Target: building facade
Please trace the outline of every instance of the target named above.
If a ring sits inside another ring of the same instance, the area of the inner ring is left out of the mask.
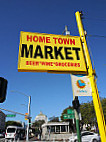
[[[44,120],[46,124],[48,120],[48,119],[46,115],[44,115],[41,111],[40,114],[39,114],[35,117],[35,121]]]
[[[47,122],[49,123],[44,123],[42,126],[42,140],[53,140],[53,139],[57,140],[66,139],[71,136],[70,132],[69,131],[69,122]]]

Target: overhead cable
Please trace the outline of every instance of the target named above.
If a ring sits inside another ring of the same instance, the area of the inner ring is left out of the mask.
[[[102,35],[89,35],[89,34],[86,36],[93,37],[97,37],[106,38],[106,36]]]

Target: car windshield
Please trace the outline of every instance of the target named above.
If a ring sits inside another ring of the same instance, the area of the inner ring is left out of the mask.
[[[7,133],[11,133],[15,132],[15,128],[8,128],[7,131]]]
[[[91,132],[85,132],[81,133],[81,136],[93,135],[95,135]]]

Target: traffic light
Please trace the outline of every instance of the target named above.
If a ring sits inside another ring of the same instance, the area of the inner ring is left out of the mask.
[[[7,85],[8,81],[5,79],[1,77],[0,78],[0,103],[3,103],[5,101],[6,97]]]
[[[78,98],[79,97],[75,97],[75,98],[72,103],[73,104],[73,108],[78,110],[79,106],[80,106]]]
[[[28,120],[28,113],[25,113],[25,120]]]
[[[31,118],[29,118],[29,127],[31,130]]]

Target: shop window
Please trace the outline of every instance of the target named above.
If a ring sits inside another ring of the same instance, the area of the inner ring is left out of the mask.
[[[59,133],[60,131],[60,126],[56,126],[56,132]]]
[[[61,132],[66,132],[65,126],[61,126]]]
[[[51,126],[51,132],[54,133],[55,131],[55,126]]]

